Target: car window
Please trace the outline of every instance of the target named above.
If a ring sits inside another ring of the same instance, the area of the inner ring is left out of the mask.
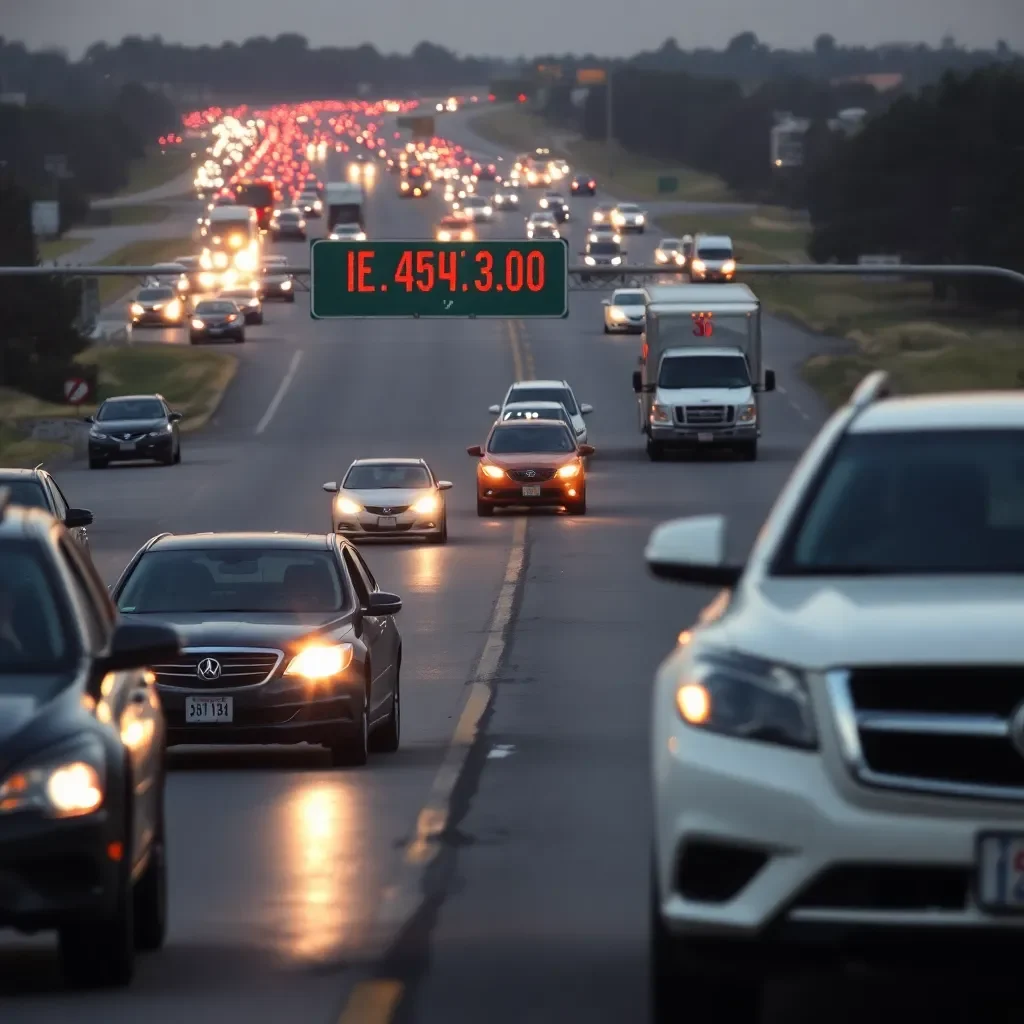
[[[11,504],[23,507],[50,510],[50,498],[39,479],[23,479],[0,480],[0,489],[5,489],[9,491],[9,499]]]
[[[105,401],[98,411],[95,418],[99,422],[104,422],[126,420],[146,420],[159,419],[165,415],[165,410],[161,402],[156,399],[119,399]]]
[[[229,314],[237,311],[235,305],[232,303],[221,301],[204,301],[197,304],[194,311],[198,316],[206,315]]]
[[[61,493],[51,478],[44,478],[44,482],[52,498],[54,514],[55,518],[63,522],[66,517],[69,506]]]
[[[781,575],[819,574],[898,575],[929,573],[1024,573],[1024,430],[970,430],[962,431],[895,432],[850,434],[844,437],[780,553],[773,571]]]
[[[351,550],[347,547],[343,549],[343,557],[348,572],[357,591],[357,600],[361,606],[365,606],[368,601],[371,588],[368,580],[363,576],[361,568],[357,563]]]
[[[523,387],[525,388],[513,388],[507,400],[507,404],[518,402],[556,402],[562,404],[572,416],[577,414],[577,406],[570,391],[564,388]]]
[[[629,291],[621,290],[614,292],[612,300],[614,304],[625,305],[645,305],[645,300],[644,291]]]
[[[378,590],[379,587],[365,559],[357,549],[354,549],[352,553],[371,590]]]
[[[226,612],[251,613],[261,612],[322,613],[338,612],[346,606],[346,590],[333,553],[309,549],[211,547],[146,552],[140,559],[118,596],[117,606],[122,612],[138,614]]]
[[[428,488],[432,483],[429,473],[424,466],[415,464],[382,464],[353,465],[349,470],[342,485],[346,489],[368,490],[382,489]]]
[[[169,288],[151,288],[140,290],[136,298],[141,301],[158,301],[171,299],[175,297],[175,292]]]
[[[552,424],[521,426],[503,424],[493,431],[487,447],[488,452],[499,454],[524,453],[569,453],[575,451],[575,443],[565,426]]]
[[[53,673],[73,670],[77,660],[77,644],[67,607],[60,595],[58,580],[50,567],[46,566],[40,545],[18,541],[0,541],[0,676]],[[8,689],[0,678],[0,693]]]

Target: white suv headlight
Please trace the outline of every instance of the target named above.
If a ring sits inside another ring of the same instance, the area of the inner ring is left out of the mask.
[[[806,750],[816,749],[818,741],[807,687],[803,675],[797,670],[738,653],[705,651],[693,654],[676,689],[675,702],[678,713],[687,725],[736,738],[766,742]]]

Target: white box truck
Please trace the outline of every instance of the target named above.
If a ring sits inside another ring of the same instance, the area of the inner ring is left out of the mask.
[[[633,388],[638,397],[640,428],[645,435],[647,452],[652,461],[660,461],[669,450],[729,448],[751,461],[756,459],[760,434],[759,394],[775,389],[775,371],[763,368],[760,302],[746,284],[720,285],[670,285],[645,287],[645,323],[639,369],[633,373]]]
[[[324,198],[328,231],[341,224],[359,224],[362,229],[366,231],[364,204],[364,194],[362,185],[357,182],[334,182],[326,184]]]

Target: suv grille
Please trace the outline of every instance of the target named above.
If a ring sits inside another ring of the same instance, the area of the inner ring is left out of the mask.
[[[727,423],[731,423],[734,417],[734,408],[724,406],[691,406],[683,407],[676,407],[676,414],[677,422],[693,425],[723,425]]]
[[[535,470],[508,470],[508,476],[513,480],[525,484],[548,482],[555,476],[555,470],[551,469],[537,469]]]
[[[371,514],[388,516],[397,515],[406,512],[410,506],[406,505],[386,506],[372,506],[368,505],[363,507],[366,512]]]
[[[272,675],[283,659],[283,652],[270,650],[236,651],[185,651],[178,661],[151,666],[158,685],[179,688],[221,689],[254,685],[264,682]],[[214,679],[203,678],[198,671],[200,663],[210,658],[220,666],[220,674]]]
[[[866,783],[893,788],[983,798],[1024,800],[1024,737],[1013,727],[1016,711],[1024,702],[1024,669],[1016,666],[916,666],[902,668],[861,668],[829,674],[829,686],[839,719],[852,717],[856,733],[856,749],[846,751],[858,776]]]

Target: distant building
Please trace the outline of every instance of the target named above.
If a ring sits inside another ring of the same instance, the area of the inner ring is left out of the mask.
[[[771,129],[770,150],[771,164],[778,169],[788,169],[802,166],[804,159],[804,138],[811,125],[811,121],[806,118],[798,118],[789,113],[776,113],[776,125]],[[839,112],[836,117],[829,119],[828,126],[831,131],[852,135],[860,128],[868,113],[862,108],[849,108]]]

